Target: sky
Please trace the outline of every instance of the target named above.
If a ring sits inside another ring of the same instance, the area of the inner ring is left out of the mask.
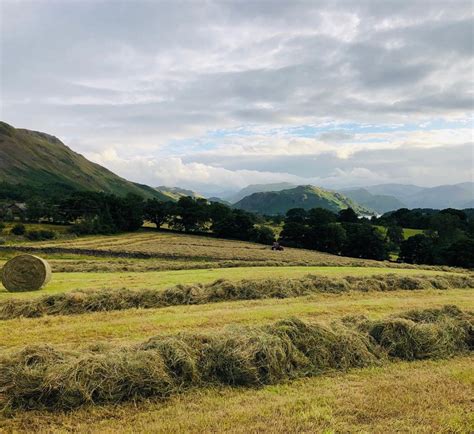
[[[0,118],[16,127],[42,131],[57,136],[72,149],[128,179],[154,186],[163,185],[186,187],[209,195],[232,191],[254,183],[290,182],[340,188],[389,183],[402,183],[428,186],[473,181],[474,161],[473,130],[474,34],[472,1],[361,0],[353,1],[148,1],[0,0]]]

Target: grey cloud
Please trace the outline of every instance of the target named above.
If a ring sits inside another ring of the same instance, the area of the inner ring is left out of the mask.
[[[195,161],[206,164],[218,166],[230,170],[238,170],[247,169],[257,171],[286,173],[310,179],[318,178],[329,187],[337,185],[338,181],[333,179],[338,170],[348,172],[358,168],[363,168],[380,175],[381,179],[385,178],[402,182],[430,185],[461,182],[471,178],[474,165],[472,150],[473,143],[446,148],[441,146],[428,148],[412,147],[407,147],[395,149],[358,151],[346,158],[341,158],[332,152],[311,155],[273,156],[265,156],[261,155],[238,157],[206,156],[184,157],[184,162],[189,163]],[[339,181],[344,186],[344,178]],[[419,177],[422,172],[424,177]]]
[[[17,126],[47,131],[88,150],[121,145],[123,154],[134,153],[134,145],[148,145],[151,153],[175,139],[201,140],[211,130],[254,124],[267,128],[325,121],[382,123],[435,118],[469,117],[473,108],[472,79],[473,28],[472,5],[469,1],[441,2],[376,0],[316,2],[301,1],[201,2],[160,1],[15,2],[4,0],[2,4],[1,75],[1,118]],[[308,157],[290,156],[266,156],[265,170],[311,175],[315,170],[329,177],[333,168],[367,167],[362,160],[341,161],[332,155]],[[260,162],[242,158],[238,161],[221,163],[234,167],[263,170]],[[320,136],[321,141],[333,142],[348,140],[350,136],[333,133]],[[385,173],[392,173],[390,167],[402,165],[396,153],[390,161],[380,163]],[[367,151],[366,158],[376,160],[376,151]]]

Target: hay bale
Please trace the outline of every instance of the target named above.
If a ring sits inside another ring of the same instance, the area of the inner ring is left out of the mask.
[[[38,290],[48,283],[51,278],[51,269],[49,263],[43,259],[34,255],[24,254],[15,257],[7,262],[3,267],[2,276],[2,282],[4,286],[8,291],[12,292],[33,291]]]

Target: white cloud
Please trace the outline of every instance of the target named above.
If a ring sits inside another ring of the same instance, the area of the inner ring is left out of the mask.
[[[410,1],[346,1],[310,2],[306,1],[204,2],[144,1],[124,2],[95,1],[81,2],[4,1],[1,26],[1,95],[0,116],[15,126],[40,130],[57,135],[79,152],[84,152],[130,179],[171,184],[209,186],[212,181],[229,188],[252,182],[294,181],[293,176],[316,182],[371,182],[376,179],[409,179],[413,183],[444,182],[449,178],[421,162],[407,173],[390,150],[411,151],[414,156],[421,148],[453,148],[472,142],[473,83],[473,13],[471,1],[442,2]],[[392,156],[392,163],[384,161],[384,173],[357,161],[357,155],[368,151],[368,160],[379,158],[381,150]],[[325,158],[324,176],[312,171],[303,159]],[[319,131],[312,137],[299,134],[308,124]],[[445,173],[456,173],[456,167],[448,167]],[[436,123],[453,124],[441,128]],[[338,128],[348,123],[354,127]]]

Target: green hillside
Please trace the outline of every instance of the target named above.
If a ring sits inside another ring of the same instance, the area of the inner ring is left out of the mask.
[[[182,197],[204,198],[200,194],[190,190],[177,187],[158,186],[154,189],[157,191],[168,197],[174,201],[178,201]]]
[[[317,207],[323,208],[335,212],[350,207],[360,214],[370,214],[368,210],[342,194],[309,185],[279,191],[254,193],[242,199],[233,206],[236,208],[257,213],[269,215],[284,214],[290,209],[295,208],[300,208],[309,209]]]
[[[116,175],[107,169],[97,164],[91,162],[81,155],[73,151],[55,137],[44,133],[22,129],[17,129],[3,122],[0,122],[0,182],[12,184],[20,184],[30,187],[55,191],[83,190],[108,192],[123,196],[129,193],[133,193],[149,198],[154,197],[164,200],[170,200],[170,198],[148,186],[130,182]]]

